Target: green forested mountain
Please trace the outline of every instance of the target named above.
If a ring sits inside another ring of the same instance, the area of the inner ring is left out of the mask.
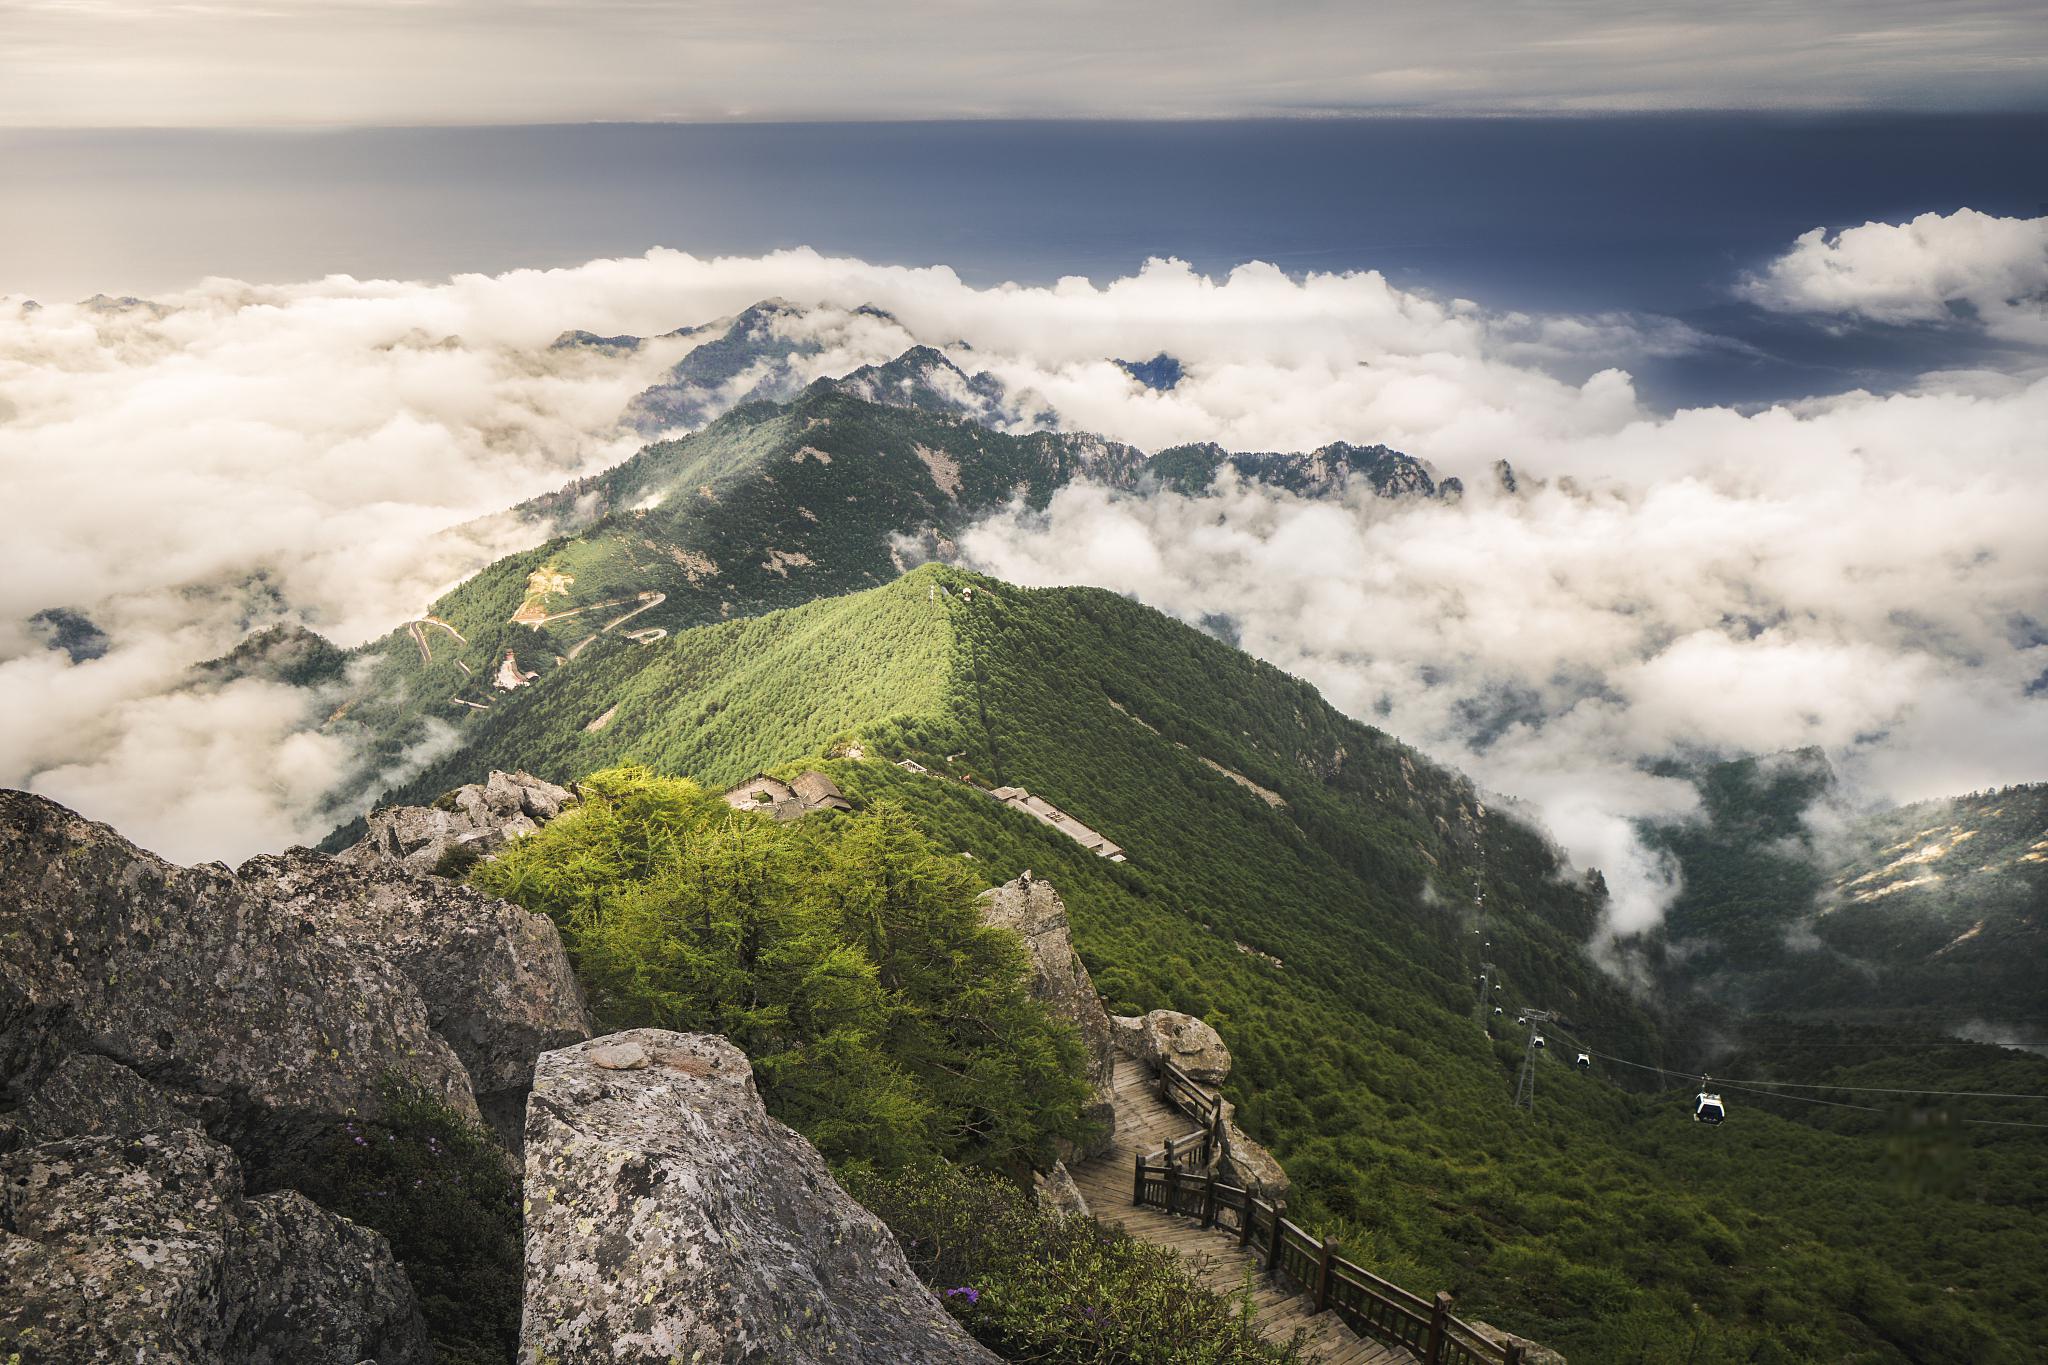
[[[1688,1078],[1705,1064],[1729,1078],[2048,1094],[2048,1064],[1998,1049],[1951,1047],[1955,997],[1984,993],[2015,1010],[2038,994],[2038,791],[1936,817],[1906,811],[1842,844],[1809,842],[1799,817],[1828,779],[1808,762],[1782,760],[1699,770],[1708,819],[1651,833],[1684,867],[1687,889],[1662,936],[1642,945],[1654,985],[1631,995],[1587,954],[1605,890],[1455,775],[1329,708],[1308,685],[1112,593],[1022,590],[936,564],[904,574],[975,518],[1016,497],[1039,506],[1071,478],[1199,490],[1225,469],[1320,497],[1361,481],[1389,496],[1453,494],[1396,452],[1349,445],[1292,457],[1187,447],[1153,456],[1084,434],[1004,434],[945,407],[960,391],[935,353],[807,389],[787,404],[756,402],[522,509],[567,533],[489,568],[344,667],[305,639],[248,649],[247,659],[340,696],[329,725],[360,728],[395,756],[430,718],[454,725],[457,742],[387,798],[421,802],[496,765],[565,781],[630,762],[718,789],[762,768],[821,763],[863,810],[896,809],[989,885],[1032,867],[1066,894],[1082,952],[1113,1009],[1179,1008],[1209,1018],[1237,1055],[1230,1096],[1296,1178],[1295,1213],[1398,1282],[1457,1291],[1462,1308],[1596,1361],[2022,1361],[2040,1357],[2048,1254],[2039,1178],[2048,1130],[1968,1121],[2033,1122],[2040,1106],[1727,1084],[1736,1118],[1718,1130],[1690,1123]],[[1558,1039],[1602,1054],[1590,1075],[1542,1055],[1533,1113],[1512,1107],[1524,1004],[1559,1012]],[[1130,861],[1112,864],[985,793],[998,785],[1025,786],[1123,847]],[[1924,861],[1999,853],[1918,881]],[[1480,890],[1489,909],[1483,945],[1471,909]]]
[[[1834,776],[1818,751],[1712,764],[1686,773],[1702,793],[1702,819],[1650,829],[1649,837],[1679,860],[1684,887],[1655,945],[1668,959],[1671,978],[1725,1011],[1895,1026],[1907,1037],[1967,1028],[2023,1039],[2048,1037],[2042,969],[2048,966],[2048,785],[2021,786],[1870,813],[1846,814],[1834,804]]]
[[[1215,1023],[1238,1058],[1228,1089],[1247,1127],[1277,1150],[1295,1179],[1294,1213],[1397,1282],[1458,1292],[1461,1308],[1595,1361],[2025,1361],[2048,1349],[2040,1130],[1961,1126],[1954,1115],[1822,1110],[1826,1124],[1733,1091],[1735,1118],[1717,1130],[1692,1124],[1683,1092],[1607,1064],[1582,1075],[1553,1052],[1541,1057],[1533,1113],[1510,1105],[1520,1031],[1483,1028],[1475,1011],[1478,950],[1469,908],[1480,884],[1502,1000],[1557,1009],[1570,1036],[1648,1065],[1690,1066],[1681,1032],[1593,965],[1583,947],[1599,913],[1602,887],[1568,872],[1536,833],[1483,802],[1465,781],[1328,707],[1306,684],[1127,600],[1091,589],[1029,591],[930,565],[881,587],[640,644],[606,639],[471,718],[462,749],[399,793],[418,800],[495,764],[566,779],[628,761],[719,787],[760,768],[807,762],[825,767],[860,809],[896,808],[989,885],[1031,868],[1062,888],[1082,953],[1113,1010],[1177,1007]],[[1130,860],[1114,864],[985,793],[1000,784],[1023,785],[1117,842]],[[2048,1091],[2040,1062],[1999,1053],[2000,1091]]]
[[[993,398],[936,351],[918,347],[890,364],[813,384],[789,403],[748,402],[687,437],[651,444],[623,464],[515,509],[535,524],[562,532],[527,551],[504,558],[443,596],[424,615],[357,651],[328,723],[366,732],[389,761],[421,737],[428,719],[467,731],[529,681],[695,626],[747,616],[887,582],[912,562],[949,553],[955,533],[1014,499],[1041,508],[1059,487],[1080,477],[1131,489],[1155,480],[1182,490],[1204,487],[1225,467],[1311,495],[1339,494],[1355,477],[1380,494],[1434,496],[1443,492],[1420,463],[1386,449],[1333,446],[1303,455],[1231,456],[1215,447],[1187,447],[1153,456],[1094,435],[1039,430],[1016,436],[984,425],[972,413]]]

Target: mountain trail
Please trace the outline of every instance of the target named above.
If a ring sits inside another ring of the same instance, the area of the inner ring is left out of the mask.
[[[1109,1151],[1072,1167],[1070,1172],[1097,1220],[1145,1241],[1173,1249],[1189,1260],[1197,1276],[1208,1288],[1228,1296],[1249,1286],[1257,1309],[1259,1329],[1270,1342],[1283,1343],[1299,1328],[1306,1334],[1302,1358],[1327,1365],[1416,1365],[1415,1357],[1406,1350],[1359,1336],[1342,1323],[1334,1312],[1313,1313],[1307,1296],[1292,1294],[1265,1276],[1257,1253],[1238,1246],[1236,1233],[1220,1228],[1202,1228],[1197,1220],[1131,1205],[1133,1163],[1140,1152],[1155,1152],[1168,1140],[1186,1137],[1192,1121],[1166,1104],[1141,1063],[1119,1055],[1114,1067],[1115,1136]]]

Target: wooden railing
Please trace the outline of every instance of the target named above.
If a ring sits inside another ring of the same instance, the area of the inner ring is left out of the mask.
[[[1202,1121],[1202,1126],[1150,1153],[1135,1155],[1132,1204],[1151,1207],[1235,1234],[1239,1246],[1257,1255],[1266,1274],[1284,1287],[1312,1298],[1314,1312],[1333,1311],[1357,1334],[1407,1348],[1424,1365],[1521,1365],[1520,1344],[1496,1344],[1450,1313],[1452,1295],[1442,1291],[1427,1301],[1338,1256],[1334,1240],[1316,1237],[1286,1217],[1283,1203],[1262,1198],[1214,1173],[1228,1156],[1228,1136],[1220,1100],[1170,1062],[1161,1062],[1160,1093],[1171,1108]]]

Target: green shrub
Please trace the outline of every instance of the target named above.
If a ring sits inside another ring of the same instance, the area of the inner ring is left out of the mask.
[[[917,1272],[976,1338],[1008,1360],[1056,1365],[1279,1365],[1301,1359],[1299,1341],[1271,1344],[1259,1336],[1249,1291],[1224,1297],[1201,1286],[1178,1255],[1110,1230],[1083,1216],[1055,1216],[1040,1211],[1027,1193],[997,1177],[936,1162],[888,1173],[852,1167],[841,1174],[852,1192],[892,1226]]]
[[[723,1034],[748,1054],[769,1110],[805,1134],[829,1158],[892,1165],[933,1155],[1003,1167],[1050,1164],[1059,1140],[1083,1134],[1081,1052],[1077,1036],[1030,996],[1022,947],[1014,935],[984,925],[975,902],[980,886],[958,859],[941,855],[899,809],[885,803],[850,817],[779,824],[753,812],[736,812],[692,784],[622,767],[584,779],[582,804],[474,871],[475,885],[554,917],[597,1014],[606,1028],[653,1027]]]

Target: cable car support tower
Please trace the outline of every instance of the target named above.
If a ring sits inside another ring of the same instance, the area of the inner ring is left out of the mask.
[[[1527,1024],[1528,1031],[1524,1058],[1517,1077],[1514,1104],[1526,1111],[1533,1111],[1537,1053],[1545,1046],[1540,1027],[1557,1017],[1550,1011],[1531,1008],[1522,1011],[1521,1019]]]

